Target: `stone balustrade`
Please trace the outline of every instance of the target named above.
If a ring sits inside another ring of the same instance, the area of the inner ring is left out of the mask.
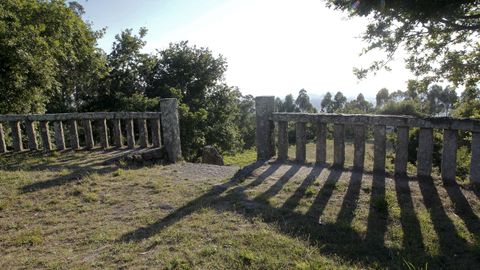
[[[77,113],[42,114],[8,115],[0,115],[0,153],[5,153],[10,150],[17,152],[24,151],[25,144],[29,150],[63,150],[67,149],[67,136],[69,149],[77,150],[82,149],[90,150],[98,146],[108,150],[113,142],[113,147],[119,148],[124,147],[124,142],[122,128],[126,129],[126,147],[132,149],[138,146],[143,148],[150,147],[158,148],[162,146],[162,140],[170,162],[175,162],[181,158],[181,150],[177,104],[177,99],[160,99],[160,112],[99,112]],[[12,146],[8,147],[4,123],[9,123]],[[52,144],[51,127],[53,127],[54,147]],[[79,136],[79,127],[83,134],[83,141]],[[24,131],[26,135],[26,141],[23,136]],[[41,139],[41,146],[37,140]],[[66,137],[65,130],[69,131]],[[39,130],[40,136],[36,135]]]
[[[373,126],[374,148],[374,160],[373,169],[377,172],[385,172],[386,146],[386,126],[394,127],[396,134],[394,171],[396,175],[407,175],[409,128],[419,128],[419,142],[417,156],[417,176],[430,176],[432,172],[433,152],[433,129],[443,130],[443,144],[441,170],[442,179],[447,182],[455,180],[457,160],[456,161],[458,131],[468,131],[472,133],[471,151],[470,180],[475,183],[480,183],[480,120],[470,119],[457,119],[446,117],[440,117],[422,118],[410,116],[372,115],[340,114],[316,113],[284,113],[274,112],[274,96],[268,96],[256,97],[256,121],[257,129],[256,138],[257,160],[267,160],[275,155],[275,145],[274,128],[277,123],[278,141],[277,139],[278,152],[277,159],[283,160],[288,158],[288,137],[287,132],[288,122],[295,122],[296,132],[296,150],[295,161],[304,162],[306,154],[306,122],[315,124],[316,146],[316,163],[325,163],[326,157],[327,124],[333,124],[333,137],[334,143],[333,166],[343,167],[345,159],[345,126],[354,126],[354,143],[353,164],[355,169],[363,169],[365,157],[366,126]]]

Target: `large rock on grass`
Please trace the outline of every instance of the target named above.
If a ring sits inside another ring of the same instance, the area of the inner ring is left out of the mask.
[[[224,166],[224,161],[222,156],[219,152],[214,146],[208,145],[203,148],[202,163],[218,165]]]

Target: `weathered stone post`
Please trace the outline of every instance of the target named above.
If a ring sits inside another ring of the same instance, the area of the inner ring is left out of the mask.
[[[327,131],[327,127],[326,123],[318,122],[316,124],[316,163],[318,164],[322,164],[326,163],[326,145]]]
[[[399,126],[396,131],[397,137],[396,141],[395,154],[395,170],[394,168],[395,175],[404,176],[407,174],[408,151],[409,128],[404,126]]]
[[[472,132],[472,136],[471,149],[472,153],[471,157],[470,172],[470,176],[471,182],[476,184],[480,184],[480,133],[478,132]]]
[[[48,151],[52,150],[52,147],[48,122],[49,121],[41,121],[39,124],[43,148],[44,150],[48,150]]]
[[[433,156],[433,130],[430,128],[420,128],[419,135],[419,144],[417,154],[417,176],[429,176],[431,175]]]
[[[114,136],[114,143],[115,147],[119,148],[122,147],[122,143],[123,137],[122,139],[121,124],[121,120],[119,119],[113,119],[114,129],[113,128]]]
[[[443,146],[441,166],[441,173],[444,183],[450,182],[451,183],[455,182],[456,176],[456,171],[457,159],[456,161],[457,153],[457,136],[458,132],[455,130],[445,129],[443,136]]]
[[[84,131],[85,133],[86,149],[92,149],[94,146],[94,141],[93,134],[92,130],[91,121],[86,119],[86,120],[83,121]]]
[[[157,148],[161,146],[161,133],[160,128],[161,130],[160,122],[160,118],[150,119],[151,133],[152,131],[152,143],[154,148]]]
[[[256,140],[257,156],[257,160],[267,160],[275,155],[275,148],[273,136],[274,130],[274,123],[269,119],[274,111],[274,96],[260,96],[255,98],[256,118]]]
[[[133,119],[127,119],[126,121],[127,139],[127,146],[129,149],[133,149],[135,146],[135,141],[134,126]]]
[[[355,169],[359,170],[363,169],[364,165],[365,153],[365,129],[366,131],[365,125],[354,125],[355,134],[354,145],[354,158],[353,165]]]
[[[71,148],[75,150],[81,149],[80,148],[78,133],[78,129],[77,122],[76,120],[70,120],[69,127],[70,140]]]
[[[5,140],[5,136],[3,128],[3,126],[0,122],[0,153],[6,153],[7,151],[6,143]]]
[[[140,147],[144,148],[148,147],[148,132],[146,119],[139,119],[137,120],[139,131],[139,141]]]
[[[12,132],[13,142],[13,147],[15,151],[20,152],[18,151],[23,151],[23,146],[21,130],[19,121],[11,121],[10,124]]]
[[[374,166],[373,170],[376,172],[384,172],[385,170],[386,145],[386,126],[382,125],[375,125],[374,128]]]
[[[38,144],[37,140],[36,133],[33,121],[27,120],[25,123],[26,130],[28,141],[28,145],[30,150],[38,150]]]
[[[99,126],[100,142],[101,146],[104,150],[109,148],[108,133],[108,128],[107,124],[106,119],[102,119],[98,121]]]
[[[333,166],[338,167],[342,167],[344,166],[345,156],[345,144],[344,139],[345,135],[344,126],[343,124],[334,124],[334,159]]]
[[[286,121],[279,121],[278,124],[278,160],[284,160],[288,159],[288,145],[289,147],[288,140],[288,122]]]
[[[160,99],[161,118],[162,130],[164,141],[165,148],[170,162],[174,163],[182,159],[180,133],[178,113],[178,107],[177,100],[173,98]]]
[[[297,122],[296,125],[296,161],[299,162],[305,162],[306,158],[306,123],[302,122]]]
[[[63,150],[67,147],[65,147],[64,133],[63,129],[63,125],[61,121],[55,121],[54,124],[54,133],[56,149],[59,150]]]

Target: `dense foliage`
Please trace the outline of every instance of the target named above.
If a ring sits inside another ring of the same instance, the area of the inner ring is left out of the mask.
[[[362,37],[367,44],[363,53],[379,50],[386,52],[386,59],[373,62],[369,68],[355,68],[356,75],[362,79],[370,71],[374,71],[384,68],[388,68],[388,63],[400,48],[404,48],[408,55],[406,59],[407,66],[416,76],[420,76],[428,81],[446,79],[456,85],[465,83],[469,81],[476,82],[480,79],[480,45],[479,41],[480,19],[480,0],[445,0],[429,1],[407,0],[327,0],[327,6],[347,12],[351,16],[359,16],[367,18],[369,23]]]

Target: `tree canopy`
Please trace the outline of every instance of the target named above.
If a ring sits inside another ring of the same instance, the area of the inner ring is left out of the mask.
[[[354,71],[359,78],[363,78],[370,72],[384,68],[388,69],[388,64],[400,47],[404,48],[408,54],[406,61],[407,67],[416,75],[430,82],[445,79],[457,85],[464,84],[468,81],[477,82],[480,78],[480,44],[479,40],[480,20],[480,0],[459,0],[455,1],[447,0],[428,1],[408,0],[359,0],[355,1],[347,0],[327,0],[327,6],[347,12],[351,16],[367,17],[369,23],[362,37],[367,44],[363,53],[378,50],[386,52],[386,58],[373,62],[368,68],[355,68]]]

